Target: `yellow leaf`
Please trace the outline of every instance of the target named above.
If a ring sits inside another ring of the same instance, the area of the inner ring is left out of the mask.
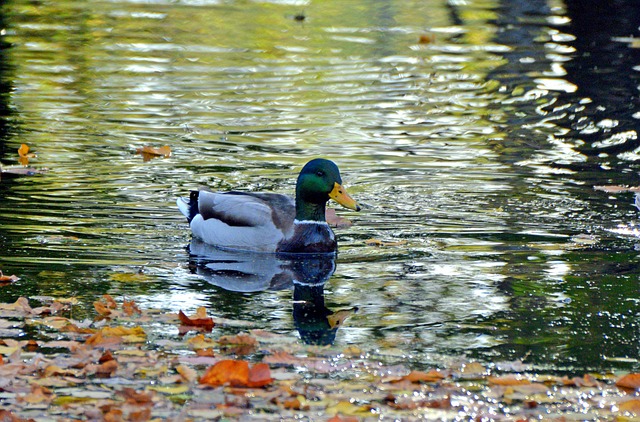
[[[14,347],[0,346],[0,355],[3,355],[8,356],[12,354],[18,350],[20,348],[18,347]]]
[[[115,273],[110,275],[110,279],[118,282],[129,283],[138,283],[150,281],[152,279],[147,275],[143,273],[137,272],[135,273]]]
[[[150,390],[169,395],[174,395],[181,394],[185,393],[189,391],[189,386],[184,384],[173,386],[153,386],[147,387],[147,390]]]
[[[356,308],[351,308],[353,309],[341,310],[327,316],[328,323],[332,329],[338,327],[342,326],[345,320],[350,316],[356,312]]]

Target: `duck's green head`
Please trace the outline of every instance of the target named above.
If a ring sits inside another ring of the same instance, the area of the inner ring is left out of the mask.
[[[311,220],[324,221],[324,215],[326,203],[330,198],[347,208],[358,211],[361,209],[355,200],[350,196],[342,185],[342,181],[338,167],[332,161],[324,159],[314,159],[307,163],[300,172],[297,182],[296,191],[297,220]],[[322,218],[320,218],[320,213],[319,208],[321,208]]]

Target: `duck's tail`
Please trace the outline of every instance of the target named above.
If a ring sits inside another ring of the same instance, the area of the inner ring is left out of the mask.
[[[181,212],[187,219],[189,224],[198,213],[199,215],[198,201],[199,195],[199,191],[191,191],[189,197],[179,197],[176,202],[178,207]]]

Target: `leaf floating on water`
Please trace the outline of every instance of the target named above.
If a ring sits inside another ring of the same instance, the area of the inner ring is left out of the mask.
[[[204,307],[200,307],[196,313],[195,317],[188,317],[180,310],[178,314],[179,319],[183,326],[190,327],[208,332],[211,332],[215,324],[211,317],[206,317],[206,310]]]
[[[352,309],[342,310],[336,311],[336,312],[327,316],[327,320],[331,329],[342,326],[344,322],[348,317],[357,312],[358,308],[350,308]]]
[[[528,380],[519,376],[508,375],[505,376],[488,377],[487,381],[491,384],[495,385],[508,386],[515,386],[531,384],[532,383]]]
[[[407,241],[403,240],[397,241],[384,241],[377,239],[373,238],[371,239],[365,240],[365,244],[369,246],[387,247],[391,247],[400,246],[407,244]]]
[[[616,386],[623,388],[635,390],[640,388],[640,373],[631,373],[622,377],[615,382]]]
[[[638,399],[633,399],[622,402],[618,405],[619,411],[632,413],[636,415],[640,415],[640,400]]]
[[[19,161],[21,165],[26,166],[29,164],[29,159],[31,158],[35,158],[37,154],[31,153],[29,153],[29,146],[25,144],[21,144],[20,148],[18,150],[19,157],[18,160]]]
[[[144,147],[136,149],[136,153],[142,155],[144,161],[150,161],[151,159],[160,157],[169,158],[171,155],[171,150],[169,146],[164,146],[156,148],[149,146],[144,146]]]
[[[420,36],[419,41],[420,44],[428,44],[433,43],[436,39],[435,35],[433,34],[424,34]]]
[[[225,351],[233,353],[237,355],[246,355],[250,354],[254,352],[257,346],[257,342],[256,338],[249,335],[240,333],[240,334],[232,336],[224,336],[220,337],[218,341],[220,345]]]
[[[0,270],[0,285],[7,285],[9,284],[17,281],[20,280],[19,277],[15,276],[16,275],[6,276]]]
[[[247,386],[249,382],[249,364],[247,361],[233,360],[223,360],[208,368],[204,375],[200,378],[199,383],[214,387],[218,386],[227,385],[238,387]]]
[[[598,185],[593,187],[596,190],[603,191],[609,193],[633,192],[640,192],[640,186],[633,187],[616,185]]]

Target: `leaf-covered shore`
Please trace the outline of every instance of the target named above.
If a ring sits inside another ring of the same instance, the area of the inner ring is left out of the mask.
[[[465,362],[455,366],[418,370],[409,366],[400,354],[349,347],[303,345],[298,339],[263,330],[254,322],[217,319],[214,310],[199,309],[195,315],[167,314],[155,309],[142,309],[130,300],[117,301],[107,295],[94,304],[95,318],[88,320],[73,320],[73,309],[76,304],[73,298],[19,298],[16,302],[0,304],[0,421],[95,420],[115,421],[180,420],[294,420],[333,421],[379,420],[530,420],[542,418],[564,420],[637,420],[640,413],[640,374],[578,374],[574,377],[539,374],[521,362],[497,365]]]

